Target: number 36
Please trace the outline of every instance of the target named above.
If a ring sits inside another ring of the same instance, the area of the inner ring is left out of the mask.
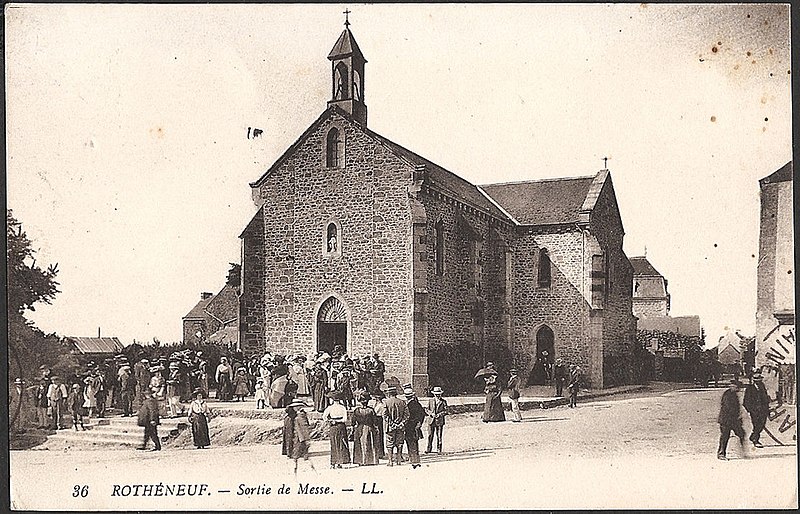
[[[74,497],[80,497],[84,498],[88,496],[88,485],[74,485],[72,495]]]

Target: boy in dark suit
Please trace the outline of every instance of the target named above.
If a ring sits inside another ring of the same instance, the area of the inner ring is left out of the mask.
[[[738,394],[739,382],[733,379],[728,388],[722,395],[720,410],[718,418],[718,422],[720,426],[720,436],[717,454],[717,458],[721,460],[728,460],[726,456],[727,445],[732,430],[739,439],[741,446],[743,457],[745,452],[744,441],[745,434],[742,424]]]

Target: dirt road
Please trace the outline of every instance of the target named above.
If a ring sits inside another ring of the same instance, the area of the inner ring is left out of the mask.
[[[730,461],[718,461],[715,456],[718,434],[716,417],[721,390],[681,391],[585,403],[577,407],[525,411],[523,423],[481,423],[478,414],[451,415],[445,428],[445,455],[424,455],[422,468],[377,466],[339,470],[329,470],[327,442],[313,442],[310,464],[303,462],[296,478],[289,462],[275,445],[216,447],[204,450],[170,449],[152,453],[128,450],[44,451],[16,451],[11,453],[11,492],[17,509],[115,509],[138,510],[274,509],[409,509],[442,508],[496,509],[521,508],[546,509],[619,508],[788,508],[797,506],[797,475],[796,446],[776,446],[748,450],[749,458],[738,458],[738,444],[732,439],[729,448]],[[743,477],[753,484],[742,488]]]

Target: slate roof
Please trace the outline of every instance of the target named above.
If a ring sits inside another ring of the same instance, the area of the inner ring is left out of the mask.
[[[353,54],[360,56],[363,60],[363,55],[351,31],[347,27],[341,34],[329,54],[327,59],[331,60]]]
[[[519,223],[523,225],[540,225],[557,224],[578,222],[580,218],[580,212],[596,176],[583,177],[550,179],[530,181],[481,185],[480,188],[487,194]]]
[[[123,350],[123,346],[117,337],[70,337],[65,338],[71,342],[80,353],[85,354],[101,353],[108,354],[116,354]]]
[[[678,317],[663,316],[659,317],[642,318],[637,321],[637,330],[654,330],[674,333],[682,335],[699,337],[701,334],[701,324],[699,316],[684,316]]]
[[[221,323],[227,323],[238,318],[238,299],[237,288],[227,283],[218,294],[214,295],[203,310],[215,318]]]
[[[458,199],[481,209],[497,217],[505,220],[508,217],[481,193],[477,186],[427,159],[400,145],[368,129],[364,130],[387,146],[394,153],[415,165],[425,166],[429,180],[451,194]]]
[[[208,298],[200,300],[182,319],[205,319],[207,315],[205,312],[205,309],[208,305],[214,298],[214,294]]]
[[[634,257],[629,258],[634,270],[634,276],[650,276],[663,277],[663,275],[654,268],[652,264],[648,261],[646,257],[642,256],[638,256]]]
[[[759,182],[762,186],[764,185],[781,182],[791,181],[793,177],[793,171],[792,160],[778,170],[766,177],[761,179]]]

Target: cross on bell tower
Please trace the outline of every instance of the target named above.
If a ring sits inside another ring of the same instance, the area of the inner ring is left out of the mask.
[[[346,18],[344,23],[345,27],[327,58],[331,61],[332,85],[332,96],[328,106],[335,105],[351,115],[354,120],[364,125],[367,123],[367,109],[364,99],[364,66],[367,62],[358,46],[350,29],[349,14],[352,12],[347,9],[343,12]]]

